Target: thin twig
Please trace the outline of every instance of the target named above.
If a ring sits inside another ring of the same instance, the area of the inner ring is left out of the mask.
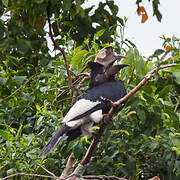
[[[91,180],[94,179],[92,180],[99,179],[106,180],[104,179],[113,180],[128,180],[124,178],[118,178],[120,177],[113,176],[99,175],[89,175],[87,176],[83,176],[84,179],[90,180],[91,178]]]
[[[164,65],[157,67],[151,71],[147,73],[147,74],[140,83],[125,96],[119,100],[113,103],[114,106],[119,106],[124,102],[126,101],[134,94],[143,86],[145,85],[145,83],[153,77],[153,74],[162,69],[164,69],[170,67],[176,66],[178,64],[167,64],[165,65]]]
[[[19,173],[15,173],[17,174],[13,174],[5,177],[0,180],[6,180],[13,177],[18,176],[29,176],[38,177],[45,178],[49,178],[53,179],[55,177],[51,176],[43,175],[37,174],[33,174]]]
[[[33,77],[37,75],[38,74],[35,74],[32,76],[23,84],[11,94],[3,99],[0,100],[0,103],[8,99],[14,95],[20,90],[27,84],[30,82]]]
[[[55,174],[51,172],[41,165],[42,164],[37,163],[38,165],[39,166],[45,171],[52,176],[53,176],[54,179],[57,179],[58,178]]]
[[[89,80],[89,76],[86,74],[81,74],[79,78],[75,80],[74,79],[73,86],[78,83],[82,84],[80,83],[83,81],[84,83],[84,80],[82,79],[87,78],[86,81],[88,78]],[[58,94],[56,97],[53,101],[53,103],[62,95],[66,94],[68,91],[66,88],[65,90]],[[77,75],[76,77],[78,77]],[[79,89],[78,87],[77,89]],[[84,76],[85,76],[85,77],[84,78]],[[77,99],[77,96],[76,97]],[[88,77],[87,77],[87,76],[88,76]]]
[[[51,24],[50,19],[50,9],[51,5],[50,0],[48,2],[47,10],[47,14],[49,29],[49,34],[52,41],[55,47],[60,51],[62,55],[64,60],[67,73],[69,81],[69,87],[72,91],[73,93],[74,91],[74,89],[72,81],[71,74],[69,69],[69,65],[67,61],[66,55],[64,50],[59,46],[58,45],[54,39],[53,36]]]

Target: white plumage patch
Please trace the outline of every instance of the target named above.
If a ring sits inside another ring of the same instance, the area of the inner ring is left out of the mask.
[[[89,100],[83,99],[81,99],[75,103],[70,109],[64,118],[62,122],[71,127],[74,129],[81,125],[81,128],[83,135],[89,135],[91,132],[91,127],[93,126],[94,122],[97,123],[98,123],[102,120],[103,116],[102,114],[102,110],[99,110],[94,112],[89,115],[77,120],[72,120],[71,122],[71,119],[75,118],[75,117],[80,115],[86,112],[94,107],[101,102],[98,102],[100,101],[94,102]]]

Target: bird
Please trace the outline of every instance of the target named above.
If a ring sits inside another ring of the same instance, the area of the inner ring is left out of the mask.
[[[129,65],[125,64],[113,65],[113,63],[119,58],[113,58],[115,59],[110,58],[108,66],[107,58],[104,65],[102,60],[99,64],[99,60],[95,62],[88,62],[88,66],[91,70],[90,85],[90,89],[83,95],[81,99],[76,102],[70,109],[63,119],[62,125],[56,132],[50,140],[40,152],[39,157],[48,154],[56,145],[60,139],[64,134],[67,136],[67,142],[71,141],[81,135],[88,136],[92,134],[92,128],[94,124],[100,123],[104,115],[108,113],[111,107],[109,100],[112,101],[116,101],[125,96],[126,94],[126,89],[124,83],[120,80],[115,80],[115,76],[120,70]],[[108,48],[103,50],[107,51]],[[103,58],[106,58],[105,54]]]

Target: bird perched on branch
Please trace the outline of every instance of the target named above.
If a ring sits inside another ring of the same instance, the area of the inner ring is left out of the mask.
[[[91,69],[90,78],[90,90],[82,96],[82,98],[75,103],[70,109],[64,118],[62,122],[62,126],[60,128],[53,136],[47,144],[42,150],[38,156],[45,155],[52,150],[51,149],[59,142],[61,136],[66,135],[67,137],[67,141],[70,141],[76,138],[82,134],[84,136],[90,135],[92,131],[91,129],[93,125],[98,123],[102,120],[104,115],[108,113],[111,107],[109,100],[116,101],[120,99],[126,95],[126,90],[124,85],[122,81],[115,79],[115,74],[119,73],[119,70],[129,65],[125,64],[113,65],[113,64],[118,58],[122,58],[122,56],[116,55],[113,51],[112,47],[108,47],[101,50],[98,54],[94,62],[89,62],[87,66]]]

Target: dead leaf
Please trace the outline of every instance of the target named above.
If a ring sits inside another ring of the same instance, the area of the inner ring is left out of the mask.
[[[139,17],[141,14],[142,18],[141,21],[142,23],[147,22],[145,21],[149,18],[148,17],[147,13],[144,7],[142,6],[140,6],[139,8],[138,6],[137,13]]]
[[[142,13],[142,18],[141,22],[143,23],[146,22],[147,18],[148,20],[148,16],[147,13],[143,14]]]
[[[138,15],[140,16],[143,11],[144,13],[145,9],[142,5],[141,7],[138,7],[137,12]]]

